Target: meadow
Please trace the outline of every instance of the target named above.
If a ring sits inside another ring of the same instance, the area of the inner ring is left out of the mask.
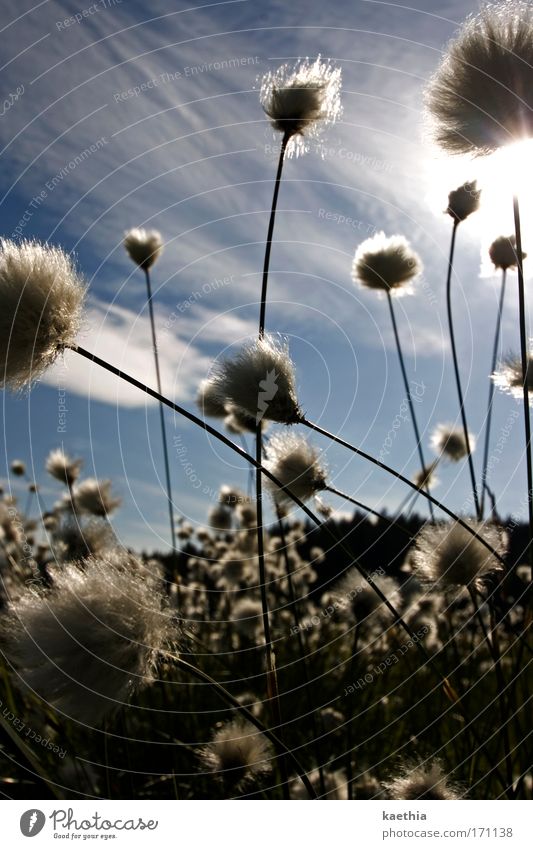
[[[372,292],[392,326],[402,402],[378,457],[370,454],[302,408],[289,342],[269,321],[269,262],[276,247],[278,202],[287,160],[312,155],[330,127],[342,119],[342,76],[339,64],[319,57],[277,67],[263,75],[256,109],[272,130],[275,161],[260,290],[250,294],[258,301],[257,334],[216,361],[198,390],[195,408],[163,394],[154,278],[165,244],[160,232],[138,227],[125,233],[122,246],[145,287],[153,355],[153,383],[148,385],[79,341],[89,292],[81,270],[61,248],[31,239],[2,239],[0,254],[0,366],[5,392],[27,392],[67,350],[157,402],[165,497],[159,509],[168,519],[168,550],[137,551],[118,539],[112,523],[122,504],[113,481],[86,475],[84,459],[64,444],[52,444],[40,476],[30,475],[28,459],[8,458],[15,489],[0,493],[0,783],[6,798],[434,800],[533,798],[531,719],[531,576],[533,560],[533,473],[530,420],[533,373],[528,326],[519,192],[509,197],[515,228],[492,241],[488,258],[500,283],[486,383],[487,406],[483,434],[470,431],[455,322],[454,265],[462,223],[476,214],[485,201],[475,179],[451,187],[443,201],[450,237],[448,261],[438,286],[445,291],[447,332],[456,399],[448,421],[435,421],[426,445],[416,419],[420,385],[410,379],[397,301],[421,284],[424,260],[403,235],[380,231],[363,234],[352,259],[351,283]],[[483,10],[463,24],[428,85],[424,104],[434,144],[451,157],[489,158],[509,146],[518,158],[533,133],[533,9],[529,4],[506,2]],[[249,464],[247,487],[228,481],[207,501],[203,527],[186,519],[186,496],[173,483],[177,444],[169,439],[170,412]],[[405,498],[398,510],[377,509],[336,487],[322,446],[329,442],[404,485]],[[521,510],[514,516],[502,516],[491,476],[510,439],[523,443]],[[463,468],[472,487],[459,512],[434,495],[440,471]],[[389,450],[400,428],[410,428],[420,469],[411,479],[389,463]],[[512,284],[519,291],[515,352],[501,353],[504,296]],[[492,410],[501,392],[516,401],[503,431],[491,430]],[[57,502],[46,504],[40,489],[45,477],[57,487]],[[342,518],[331,507],[340,496],[353,512]],[[196,305],[192,295],[182,320]]]

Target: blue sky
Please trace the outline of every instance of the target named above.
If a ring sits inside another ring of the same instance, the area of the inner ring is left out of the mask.
[[[164,388],[167,394],[192,409],[197,386],[215,359],[256,332],[261,268],[275,166],[275,139],[258,102],[258,77],[284,62],[322,54],[342,66],[344,115],[307,156],[286,162],[272,256],[267,329],[287,335],[297,371],[300,400],[309,417],[378,455],[404,398],[386,302],[352,285],[349,272],[355,247],[376,230],[405,234],[424,260],[424,276],[412,295],[396,302],[409,373],[424,389],[417,411],[425,446],[436,423],[459,419],[445,318],[444,284],[451,220],[443,214],[448,192],[466,178],[482,177],[482,166],[438,161],[424,134],[421,93],[446,44],[474,2],[439,3],[419,2],[416,8],[387,2],[256,2],[245,0],[207,4],[115,2],[7,2],[3,4],[2,49],[3,98],[10,98],[1,118],[2,232],[7,236],[43,239],[72,251],[90,286],[89,309],[80,342],[153,386],[154,379],[144,281],[121,247],[124,230],[134,226],[157,227],[167,243],[153,275]],[[4,395],[3,484],[16,493],[21,487],[7,473],[6,459],[23,458],[49,506],[60,491],[43,473],[44,457],[56,445],[85,458],[85,474],[111,479],[125,502],[114,523],[124,544],[149,548],[167,546],[168,534],[157,408],[143,396],[70,354],[27,396]],[[499,278],[480,271],[488,244],[498,235],[511,233],[511,210],[487,184],[485,209],[460,227],[453,297],[470,430],[482,437]],[[168,420],[176,512],[202,524],[220,483],[246,484],[246,469],[234,455],[169,413]],[[402,501],[406,490],[348,453],[320,439],[334,484],[370,504],[392,509]],[[491,478],[503,511],[519,511],[525,488],[522,421],[517,421]],[[467,468],[442,466],[437,496],[458,510],[469,494]],[[410,477],[419,467],[410,423],[401,426],[387,460]],[[517,349],[517,296],[511,284],[505,314],[502,350]],[[496,396],[494,441],[517,404],[510,397]],[[172,445],[177,436],[196,477],[193,485]],[[67,407],[64,432],[59,431],[59,403]]]

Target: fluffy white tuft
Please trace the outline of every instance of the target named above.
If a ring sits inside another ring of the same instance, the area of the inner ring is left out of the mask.
[[[487,5],[479,14],[468,19],[457,36],[450,44],[444,59],[429,85],[426,94],[426,102],[433,138],[447,153],[481,155],[493,152],[500,147],[533,135],[533,89],[531,85],[531,69],[533,65],[533,12],[530,4],[519,0],[506,0],[493,5]]]
[[[388,237],[381,231],[360,244],[356,251],[352,267],[352,277],[354,284],[358,282],[365,287],[370,289],[397,294],[405,294],[410,291],[408,284],[421,272],[423,267],[420,257],[414,252],[405,238],[399,235]]]
[[[269,471],[300,500],[305,502],[327,487],[326,472],[321,463],[317,449],[310,444],[304,436],[290,432],[277,433],[270,438],[266,446],[264,466]],[[289,495],[283,490],[267,478],[267,485],[273,494],[276,501],[287,504],[292,503]]]
[[[437,584],[441,588],[473,585],[482,587],[482,579],[489,574],[501,570],[501,563],[480,541],[459,524],[427,526],[418,534],[412,553],[412,562],[416,569],[418,578],[427,583]],[[471,527],[481,537],[502,557],[505,552],[506,544],[504,535],[501,529],[493,525],[470,522]]]
[[[157,655],[171,646],[174,627],[160,588],[138,560],[124,552],[114,552],[100,558],[91,558],[79,565],[67,564],[53,571],[53,588],[41,594],[29,590],[8,609],[1,626],[1,642],[7,657],[16,667],[23,683],[58,710],[84,723],[98,724],[107,713],[120,707],[136,690],[152,681]]]
[[[120,498],[111,496],[111,487],[112,484],[110,480],[105,480],[99,481],[92,478],[88,478],[80,483],[75,489],[73,494],[76,507],[82,511],[101,517],[107,516],[120,506],[121,502]]]
[[[326,125],[334,123],[343,114],[340,100],[341,70],[322,60],[319,56],[313,63],[306,59],[293,66],[285,64],[273,72],[269,72],[262,78],[260,96],[261,103],[265,112],[270,119],[274,129],[290,137],[286,152],[287,156],[299,156],[308,150],[307,139],[316,137]]]
[[[265,419],[287,424],[295,423],[301,420],[301,413],[297,399],[294,369],[286,344],[276,342],[272,337],[266,336],[245,345],[236,356],[224,360],[216,365],[212,381],[216,389],[216,396],[223,405],[231,404],[242,409],[258,423]]]
[[[523,396],[523,383],[524,385],[521,356],[516,356],[508,355],[502,363],[497,371],[491,376],[494,383],[499,389],[511,395],[518,400],[522,400]],[[526,374],[526,382],[528,390],[530,407],[533,403],[533,354],[528,355]]]
[[[389,798],[396,800],[451,800],[464,798],[464,794],[460,788],[449,782],[443,768],[437,760],[433,762],[411,767],[407,765],[402,768],[398,777],[388,782],[384,786]]]
[[[30,241],[19,243],[3,239],[0,243],[0,385],[16,390],[29,386],[54,362],[64,346],[74,343],[81,324],[85,288],[77,274],[71,260],[61,249]]]
[[[71,485],[77,480],[83,463],[82,459],[73,460],[65,453],[63,449],[59,448],[51,450],[46,460],[45,465],[46,471],[57,480],[64,484]]]
[[[157,230],[147,231],[142,228],[134,228],[126,233],[124,239],[124,246],[128,254],[134,263],[146,271],[154,264],[161,254],[163,250],[163,243],[161,235]]]
[[[465,183],[457,189],[450,192],[448,198],[448,206],[446,211],[455,221],[460,222],[464,221],[467,217],[479,209],[480,203],[481,189],[477,189],[477,180],[465,182]]]

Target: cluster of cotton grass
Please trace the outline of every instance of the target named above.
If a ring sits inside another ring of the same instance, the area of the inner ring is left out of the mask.
[[[173,667],[176,654],[199,650],[205,663],[210,656],[214,673],[220,658],[237,700],[261,725],[269,722],[256,660],[262,632],[261,594],[257,579],[256,517],[253,500],[235,485],[224,485],[211,512],[218,511],[217,527],[194,527],[183,519],[176,522],[183,552],[179,568],[180,600],[177,604],[173,561],[161,556],[142,559],[121,549],[106,519],[77,512],[85,543],[89,548],[91,522],[107,524],[109,534],[97,552],[70,559],[65,514],[76,521],[72,505],[63,500],[43,518],[50,542],[42,541],[35,520],[30,560],[22,549],[32,524],[9,498],[1,510],[2,650],[12,674],[14,696],[36,723],[43,710],[54,717],[53,739],[91,748],[90,729],[128,726],[127,737],[159,738],[173,752],[179,795],[231,798],[260,794],[279,783],[274,745],[257,726],[214,703],[219,722],[211,720],[203,687],[189,687]],[[450,723],[450,740],[457,734],[440,695],[431,686],[422,707],[412,700],[411,670],[417,665],[417,641],[448,670],[456,669],[458,647],[465,657],[455,676],[455,686],[475,691],[483,729],[493,727],[482,707],[493,700],[493,658],[472,611],[469,589],[487,606],[502,563],[459,525],[426,526],[407,553],[402,537],[382,548],[390,526],[385,519],[370,523],[360,511],[338,526],[343,536],[353,534],[357,554],[368,564],[370,576],[417,636],[411,641],[399,631],[395,616],[330,543],[328,534],[282,512],[282,519],[265,534],[267,581],[286,723],[290,723],[292,746],[302,746],[309,779],[318,797],[330,800],[456,798],[469,795],[466,785],[456,781],[452,742],[443,761],[427,760],[427,740],[420,748],[418,762],[395,768],[395,751],[405,736],[405,713],[411,728],[442,712],[441,729]],[[328,473],[313,445],[294,432],[282,430],[269,436],[266,457],[285,485],[309,503],[327,487]],[[316,759],[303,694],[305,677],[299,643],[318,681],[309,687],[326,759]],[[61,492],[64,477],[74,478],[73,492],[80,486],[81,462],[55,449],[46,461]],[[521,626],[520,585],[503,591],[513,630]],[[503,556],[506,544],[494,527],[473,527]],[[379,549],[403,567],[392,572],[371,566]],[[510,664],[515,638],[512,630],[501,632],[499,649]],[[141,772],[147,768],[146,757],[129,742],[129,757]],[[308,797],[299,777],[290,776],[290,798]],[[91,776],[92,788],[105,789],[105,767]],[[271,487],[272,504],[287,507],[286,495]],[[70,787],[83,791],[86,776],[73,775]],[[371,731],[383,723],[390,727],[386,741]],[[490,624],[488,606],[480,611],[487,628]],[[155,769],[162,750],[151,751]],[[170,742],[177,737],[181,742],[177,755]],[[359,753],[347,755],[347,740]]]
[[[34,518],[11,495],[0,498],[1,646],[9,697],[19,714],[41,723],[43,732],[93,764],[110,764],[109,745],[129,777],[142,775],[141,795],[154,794],[154,774],[171,783],[174,797],[314,796],[325,799],[452,799],[482,792],[486,797],[527,795],[527,754],[520,751],[527,717],[521,692],[515,684],[527,644],[524,569],[508,569],[508,539],[496,519],[483,520],[472,460],[477,441],[468,428],[458,368],[459,422],[438,425],[430,440],[436,459],[426,463],[414,407],[410,408],[420,465],[411,490],[431,502],[430,522],[381,514],[336,488],[321,446],[309,440],[310,429],[358,454],[362,451],[316,425],[299,404],[297,377],[286,341],[265,330],[269,260],[284,159],[306,152],[317,134],[340,117],[340,70],[320,58],[268,73],[261,84],[261,104],[281,142],[264,264],[258,335],[216,364],[197,392],[200,417],[163,397],[150,273],[164,246],[158,231],[130,230],[123,241],[131,261],[145,273],[165,462],[172,554],[141,557],[129,551],[113,531],[112,516],[121,504],[110,480],[80,479],[83,463],[60,448],[50,451],[45,470],[63,490],[52,510],[45,510],[37,482],[28,479],[24,461],[12,461],[11,475],[35,497]],[[519,22],[514,4],[506,4],[466,25],[429,89],[428,107],[436,119],[435,139],[449,149],[488,153],[521,129],[503,107],[502,85],[517,91],[528,52],[524,39],[533,29],[529,13]],[[4,387],[27,388],[68,347],[126,380],[130,378],[78,345],[85,289],[72,261],[58,247],[3,241],[0,256],[0,296],[4,307],[0,359]],[[174,516],[164,414],[166,404],[255,464],[255,499],[228,483],[209,510],[205,529]],[[394,300],[412,291],[422,271],[422,260],[403,236],[379,233],[356,248],[352,266],[352,282],[379,293],[388,304],[403,382],[411,395]],[[469,464],[477,520],[451,515],[452,521],[435,520],[431,492],[438,463]],[[451,306],[451,272],[457,228],[481,203],[473,180],[450,192],[446,212],[454,222],[447,285],[450,337],[457,367]],[[522,271],[519,233],[494,240],[490,254],[495,269]],[[94,795],[111,786],[111,770],[104,765],[95,776],[69,774],[74,791]],[[343,522],[327,517],[331,508],[318,500],[324,492],[358,506],[354,517]],[[255,434],[255,460],[204,420],[220,418],[231,435]],[[506,362],[495,384],[524,391],[524,357],[519,366]],[[391,770],[409,732],[416,759]],[[113,729],[102,757],[87,729]],[[472,115],[483,93],[490,102],[490,116]],[[263,517],[263,481],[271,498],[270,526]],[[485,87],[479,82],[492,66],[501,75]],[[44,757],[41,780],[51,776],[51,762]],[[501,735],[494,726],[494,704],[498,705]],[[306,522],[294,517],[295,505],[305,510]],[[469,89],[475,105],[460,103]],[[439,751],[439,759],[427,756],[428,745]],[[462,767],[464,782],[449,777]],[[413,699],[413,675],[421,696]],[[426,730],[439,725],[433,739]]]

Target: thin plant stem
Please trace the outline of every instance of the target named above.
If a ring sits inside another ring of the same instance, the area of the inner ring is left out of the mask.
[[[427,652],[412,630],[375,582],[372,577],[357,560],[351,551],[338,536],[328,523],[324,523],[286,486],[254,458],[233,442],[225,435],[192,413],[101,358],[78,345],[66,346],[121,379],[168,406],[186,419],[192,422],[224,444],[260,471],[290,498],[318,527],[322,527],[335,544],[340,546],[349,557],[353,566],[369,584],[394,617],[396,623],[413,639],[418,651],[422,654],[427,664],[434,672],[448,698],[461,713],[475,740],[484,748],[478,737],[474,724],[468,718],[459,697],[450,683],[440,672],[434,660]],[[415,485],[399,473],[362,451],[318,426],[302,418],[301,423],[357,453],[409,485],[412,489],[416,489]],[[503,559],[483,538],[466,523],[427,493],[423,493],[424,497],[433,499],[433,503],[461,524],[469,534],[475,537],[503,564]],[[500,783],[505,787],[505,782],[495,767]]]
[[[409,518],[414,508],[416,502],[420,494],[421,488],[419,485],[415,493],[409,493],[399,506],[397,513],[397,515],[401,515],[404,510],[407,510],[406,518]],[[442,455],[440,455],[436,460],[432,461],[428,468],[429,474],[433,474],[437,467]]]
[[[270,258],[278,198],[286,149],[292,133],[288,132],[283,135],[281,143],[278,163],[273,195],[266,241],[262,280],[262,285],[260,305],[259,328],[259,339],[264,338],[267,296],[268,280]]]
[[[504,694],[506,686],[502,668],[500,655],[497,646],[497,640],[490,636],[484,622],[476,595],[474,590],[469,585],[468,590],[473,606],[475,615],[480,626],[482,634],[486,643],[494,663],[495,670],[498,688],[498,701],[500,716],[503,741],[506,773],[509,789],[512,789],[513,779],[508,723],[508,713],[504,698]]]
[[[421,490],[411,481],[399,472],[338,436],[323,428],[316,423],[302,417],[299,423],[324,436],[351,451],[394,477],[430,501],[480,542],[501,564],[505,565],[504,558],[474,529],[466,522],[433,496]],[[296,499],[291,495],[294,501]]]
[[[399,362],[412,421],[417,447],[419,457],[422,468],[422,473],[426,475],[426,466],[420,434],[411,393],[399,334],[393,302],[390,290],[387,290],[387,297],[393,329],[396,345]],[[429,509],[432,522],[435,520],[433,506],[430,500],[429,505]],[[429,493],[430,491],[429,484],[423,488]]]
[[[228,691],[218,682],[205,672],[186,661],[178,655],[167,653],[180,669],[212,687],[224,701],[236,710],[243,716],[272,742],[278,754],[292,762],[311,799],[317,799],[316,794],[305,772],[293,752],[285,746],[281,739],[258,719]]]
[[[160,401],[159,405],[161,432],[164,461],[166,484],[171,542],[174,555],[177,553],[175,522],[174,517],[170,470],[167,437],[164,410],[164,406]],[[149,312],[156,377],[156,384],[160,396],[162,392],[159,359],[153,305],[153,300],[149,268],[144,269],[147,291],[147,299],[149,308]]]
[[[268,602],[266,570],[264,553],[263,516],[263,502],[261,468],[262,460],[262,424],[260,420],[257,425],[256,438],[256,503],[257,525],[257,541],[260,591],[262,611],[262,618],[266,655],[267,695],[275,723],[280,728],[282,724],[275,654],[270,629],[270,616]],[[285,759],[280,757],[278,762],[280,770],[285,798],[289,798],[288,781]]]
[[[255,468],[260,468],[262,474],[289,496],[291,500],[307,513],[315,524],[322,525],[320,521],[298,497],[286,486],[252,456],[241,448],[224,434],[185,408],[163,396],[155,390],[103,359],[79,345],[69,345],[68,348],[88,360],[94,363],[148,395],[161,402],[224,444]],[[307,419],[302,418],[299,423],[306,426],[346,448],[399,480],[416,492],[420,492],[419,488],[411,481],[400,473],[348,442]],[[427,493],[421,492],[422,497],[431,500],[433,504],[464,528],[466,532],[477,539],[501,564],[505,565],[504,559],[484,538],[467,523],[442,503]]]
[[[528,507],[529,533],[528,543],[525,553],[531,566],[530,581],[533,580],[533,479],[531,448],[531,434],[528,381],[528,346],[526,322],[525,289],[524,284],[522,243],[519,199],[515,194],[513,201],[518,279],[520,341],[523,387],[523,404],[526,450],[526,460],[528,493],[527,497]]]
[[[459,369],[456,345],[451,300],[451,287],[455,246],[457,230],[459,224],[459,220],[455,219],[453,223],[448,265],[446,287],[446,292],[447,312],[453,364],[455,379],[459,402],[461,419],[467,452],[467,456],[476,515],[479,521],[481,518],[480,506],[474,467],[470,444],[469,433],[467,424],[466,413]]]
[[[483,468],[481,482],[481,492],[480,515],[482,520],[484,516],[485,498],[487,487],[487,481],[491,426],[495,386],[491,376],[495,373],[496,366],[500,341],[502,317],[506,285],[506,269],[502,269],[502,276],[496,326],[493,347],[489,383],[489,388],[487,410],[483,459]]]
[[[267,672],[267,694],[273,711],[275,722],[281,726],[281,715],[277,675],[275,663],[275,654],[271,639],[264,553],[264,545],[262,477],[261,471],[263,443],[262,438],[262,420],[258,417],[256,425],[255,444],[257,465],[255,472],[257,523],[257,540],[263,628],[266,648]],[[264,337],[265,329],[267,294],[270,258],[278,199],[286,147],[290,137],[290,133],[285,133],[281,142],[265,248],[262,278],[258,335],[260,340]],[[288,798],[288,786],[285,759],[280,757],[279,766],[283,781],[284,795]]]

